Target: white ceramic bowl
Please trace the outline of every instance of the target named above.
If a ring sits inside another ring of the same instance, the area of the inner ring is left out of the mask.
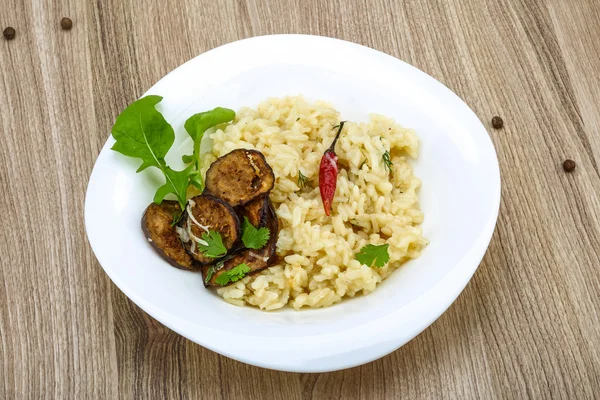
[[[347,120],[366,120],[368,113],[374,112],[395,118],[401,124],[415,129],[421,141],[420,156],[414,164],[416,173],[422,180],[421,205],[425,214],[424,235],[431,241],[420,258],[408,263],[389,277],[371,294],[350,299],[325,309],[295,311],[290,308],[267,313],[250,307],[236,307],[225,302],[210,290],[204,289],[200,275],[175,269],[160,258],[145,240],[140,228],[140,218],[160,182],[150,169],[140,174],[134,173],[139,162],[109,150],[115,140],[109,138],[98,158],[90,179],[85,203],[85,222],[90,243],[100,263],[115,284],[136,304],[167,327],[205,347],[224,355],[253,365],[285,371],[318,372],[348,368],[382,357],[403,345],[427,327],[446,310],[464,288],[482,259],[493,233],[500,202],[500,174],[495,150],[485,129],[475,114],[454,93],[425,73],[393,57],[363,46],[331,38],[297,35],[279,35],[252,38],[229,44],[202,54],[168,74],[146,93],[165,96],[158,107],[176,131],[177,140],[166,161],[176,164],[186,145],[183,123],[191,114],[220,106],[238,109],[242,106],[255,106],[267,97],[302,94],[309,99],[322,99],[331,102]]]

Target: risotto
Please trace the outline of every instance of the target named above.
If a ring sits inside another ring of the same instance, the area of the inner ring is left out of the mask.
[[[392,272],[408,260],[419,256],[427,241],[422,235],[423,214],[419,208],[418,191],[420,180],[415,176],[407,158],[417,158],[418,140],[413,131],[402,127],[390,119],[379,115],[371,115],[369,123],[347,122],[336,146],[340,169],[330,218],[324,214],[319,189],[319,167],[321,158],[333,140],[341,116],[330,104],[322,102],[310,103],[301,97],[289,97],[280,99],[270,99],[260,104],[257,110],[245,108],[238,113],[233,123],[209,135],[213,147],[202,159],[203,175],[217,158],[239,148],[259,150],[274,171],[275,184],[270,196],[279,221],[280,228],[276,249],[277,258],[271,267],[253,275],[249,275],[231,285],[217,289],[217,293],[228,302],[239,306],[252,305],[264,310],[274,310],[288,305],[297,310],[306,307],[314,308],[331,306],[344,298],[369,293]],[[367,244],[388,244],[389,261],[383,268],[372,268],[357,261],[354,256]]]

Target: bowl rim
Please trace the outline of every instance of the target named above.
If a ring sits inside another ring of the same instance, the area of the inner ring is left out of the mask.
[[[85,207],[85,227],[90,245],[96,257],[109,277],[122,292],[144,311],[164,325],[181,335],[211,350],[241,362],[270,369],[293,372],[327,372],[357,366],[381,358],[405,344],[424,330],[449,308],[468,283],[481,262],[493,235],[499,211],[501,191],[500,170],[497,155],[489,134],[483,139],[493,154],[493,159],[488,160],[493,173],[491,177],[494,203],[490,205],[490,212],[478,238],[463,257],[439,283],[400,309],[376,320],[378,332],[389,333],[388,339],[368,348],[364,346],[350,346],[349,340],[336,340],[336,351],[324,356],[324,363],[317,365],[307,365],[302,362],[291,363],[276,355],[262,359],[258,359],[247,352],[241,351],[239,346],[228,346],[221,344],[235,339],[236,336],[199,326],[164,312],[143,299],[134,291],[129,289],[123,280],[109,268],[104,267],[106,260],[95,244],[98,236],[93,227],[91,204],[88,200],[92,184],[99,173],[97,159],[92,171],[86,192]],[[465,112],[472,114],[485,133],[487,131],[477,116],[455,93],[431,76],[403,61],[380,51],[358,44],[338,39],[312,35],[283,34],[252,37],[220,46],[194,57],[167,74],[161,80],[165,79],[183,67],[200,58],[229,47],[249,44],[272,45],[290,40],[305,40],[319,42],[335,42],[362,52],[367,52],[387,59],[432,83],[463,106]],[[354,340],[370,337],[374,327],[364,327],[352,328]],[[279,345],[286,345],[285,340],[293,342],[298,338],[282,338],[264,337],[263,339]],[[324,340],[326,336],[339,335],[340,331],[311,337],[312,339]],[[409,328],[404,326],[398,331],[398,322],[405,324],[407,320],[413,321]],[[206,337],[217,335],[218,341],[206,341]],[[104,152],[110,145],[110,136],[100,153]],[[158,83],[143,95],[150,94]],[[350,351],[345,351],[344,345],[352,347]]]

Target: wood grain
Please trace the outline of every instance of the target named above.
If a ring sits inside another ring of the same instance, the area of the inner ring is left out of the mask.
[[[0,40],[0,398],[123,399],[162,398],[249,399],[534,398],[593,399],[600,393],[600,176],[598,162],[600,147],[600,3],[593,0],[556,0],[272,1],[250,0],[210,1],[108,0],[84,2],[73,0],[0,0],[0,27],[13,26],[18,33],[13,41]],[[495,235],[478,272],[452,307],[425,332],[397,351],[377,361],[348,370],[323,374],[291,374],[256,368],[222,357],[177,335],[143,313],[112,284],[95,259],[84,235],[83,206],[86,184],[94,162],[118,112],[173,68],[208,49],[242,38],[273,33],[306,33],[337,37],[370,46],[401,58],[437,78],[464,99],[489,129],[500,160],[503,182],[501,210]],[[567,175],[560,166],[566,157],[577,161],[577,170]],[[489,122],[494,114],[504,117],[505,128],[494,131]],[[65,15],[75,22],[72,31],[61,31],[59,21]]]

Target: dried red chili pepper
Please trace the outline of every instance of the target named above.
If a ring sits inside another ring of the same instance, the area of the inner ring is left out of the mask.
[[[330,215],[331,206],[335,194],[337,183],[338,166],[337,164],[338,158],[335,152],[335,145],[342,131],[345,121],[341,121],[339,128],[333,142],[328,150],[324,154],[321,160],[319,176],[319,184],[320,192],[326,216]]]

